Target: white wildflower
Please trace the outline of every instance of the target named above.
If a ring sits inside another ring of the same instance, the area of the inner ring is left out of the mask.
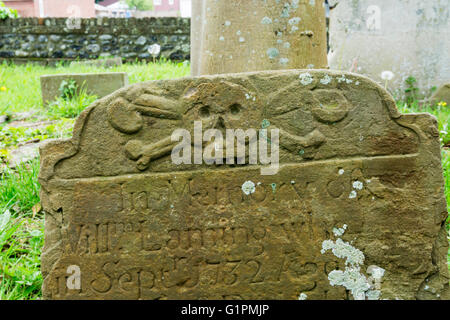
[[[161,50],[161,48],[159,44],[154,44],[150,46],[149,45],[148,52],[154,57],[158,56]]]
[[[393,72],[389,71],[383,71],[381,74],[381,78],[384,80],[389,81],[393,79],[395,75],[394,74]]]

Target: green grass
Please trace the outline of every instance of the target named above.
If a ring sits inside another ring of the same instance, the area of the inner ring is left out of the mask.
[[[441,142],[444,146],[450,147],[450,106],[443,107],[437,106],[431,106],[426,104],[422,106],[416,101],[410,105],[407,105],[402,101],[397,102],[397,106],[400,112],[405,113],[429,113],[433,115],[437,118],[440,132]]]
[[[0,87],[6,87],[5,91],[0,91],[0,114],[5,111],[12,112],[19,112],[31,110],[38,110],[45,113],[46,111],[42,104],[42,99],[40,87],[40,76],[48,74],[83,73],[114,72],[127,72],[130,84],[152,80],[170,79],[183,77],[189,75],[190,67],[188,63],[176,63],[165,61],[159,61],[154,63],[145,63],[127,64],[117,67],[108,68],[89,66],[72,66],[61,64],[54,68],[45,67],[31,64],[23,65],[9,65],[5,63],[0,64]]]
[[[40,271],[40,255],[44,240],[43,233],[43,215],[39,211],[39,185],[37,181],[39,166],[39,158],[12,170],[5,168],[0,173],[0,299],[40,299],[41,293],[42,277]],[[189,74],[189,65],[166,62],[159,62],[155,64],[130,64],[110,69],[91,67],[74,67],[62,66],[51,68],[31,65],[19,66],[0,65],[0,115],[4,113],[22,112],[37,109],[39,116],[49,119],[58,119],[58,121],[41,129],[9,128],[0,126],[0,152],[14,146],[19,143],[34,139],[63,138],[70,136],[74,120],[64,118],[75,118],[94,98],[84,94],[68,101],[61,99],[46,109],[42,106],[39,81],[39,75],[57,73],[76,73],[118,71],[128,72],[131,83],[157,79],[178,78]],[[429,112],[438,118],[442,146],[450,144],[449,130],[450,107],[440,108],[421,106],[416,102],[409,106],[402,102],[398,102],[399,110],[404,113],[419,112]],[[443,148],[442,152],[447,202],[450,206],[450,151]],[[5,91],[1,91],[2,86],[6,87]],[[450,251],[448,258],[450,264]]]
[[[49,105],[46,113],[48,117],[53,119],[68,118],[75,118],[87,107],[98,98],[95,96],[91,96],[87,94],[86,90],[82,90],[81,92],[76,95],[71,99],[65,99],[60,97]]]
[[[12,114],[16,112],[37,111],[37,115],[40,120],[49,119],[58,121],[38,129],[31,129],[20,127],[9,127],[0,125],[0,165],[10,149],[20,143],[36,139],[43,140],[53,138],[65,138],[71,135],[74,120],[65,118],[74,118],[86,107],[94,101],[95,97],[88,96],[85,92],[70,100],[59,99],[45,109],[42,105],[39,78],[43,74],[68,73],[127,72],[131,83],[153,80],[177,78],[189,75],[189,64],[165,62],[149,63],[128,64],[110,69],[83,66],[73,67],[60,65],[57,69],[32,65],[26,65],[18,66],[14,65],[0,64],[0,114]],[[36,159],[13,170],[6,167],[0,168],[0,299],[17,300],[21,299],[26,300],[37,299],[41,297],[42,277],[40,271],[40,256],[44,241],[43,230],[43,215],[39,212],[39,185],[37,179],[39,168],[39,159]]]
[[[39,165],[39,158],[21,166],[14,170],[7,170],[2,173],[0,184],[0,300],[5,299],[38,299],[41,295],[42,277],[40,271],[40,256],[44,241],[43,232],[43,217],[36,208],[39,203],[39,186],[37,180]],[[33,214],[33,206],[35,209]]]

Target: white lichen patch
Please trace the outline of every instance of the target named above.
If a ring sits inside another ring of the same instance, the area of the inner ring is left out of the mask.
[[[340,169],[338,172],[339,175],[343,175],[345,172],[345,170],[344,169]]]
[[[320,80],[320,82],[321,84],[326,85],[330,84],[332,81],[334,79],[327,74]]]
[[[269,48],[267,51],[267,55],[268,55],[270,59],[274,59],[279,56],[279,50],[275,48]]]
[[[289,18],[290,16],[290,11],[291,7],[289,3],[285,3],[280,16],[283,18]]]
[[[345,232],[347,228],[347,226],[345,223],[344,226],[341,228],[333,228],[333,232],[336,237],[341,237]]]
[[[245,38],[244,37],[240,37],[239,40],[239,42],[243,43],[244,41],[245,43]]]
[[[381,295],[381,292],[378,290],[368,290],[365,294],[367,298],[367,300],[379,300]]]
[[[246,93],[245,92],[245,96],[247,100],[256,101],[256,97],[250,94]]]
[[[280,64],[285,65],[287,65],[289,63],[289,59],[287,58],[281,58],[280,60]]]
[[[370,274],[371,274],[372,278],[373,278],[376,280],[381,280],[385,273],[385,271],[383,268],[376,266],[371,266],[367,269],[367,273]]]
[[[301,19],[300,17],[296,17],[292,18],[287,22],[291,25],[298,25],[300,23]]]
[[[299,296],[298,300],[307,300],[307,295],[305,293],[301,293]]]
[[[355,300],[376,300],[380,299],[381,295],[380,287],[381,279],[384,276],[385,270],[376,266],[371,266],[367,269],[367,273],[373,275],[368,279],[361,271],[361,267],[364,263],[365,257],[363,252],[353,246],[349,243],[344,241],[339,237],[335,242],[331,240],[323,240],[321,253],[324,254],[328,251],[330,251],[337,257],[341,259],[345,259],[345,270],[333,270],[328,275],[328,280],[332,286],[342,286],[349,290]],[[334,228],[333,231],[336,237],[343,235],[348,226],[344,225],[343,228]]]
[[[230,26],[231,24],[231,22],[229,21],[225,21],[225,26]]]
[[[349,199],[355,199],[357,196],[357,192],[354,190],[353,190],[350,192]]]
[[[338,238],[335,243],[331,240],[325,240],[322,244],[322,248],[321,252],[322,254],[329,250],[331,250],[334,255],[339,258],[344,259],[347,266],[358,266],[363,264],[365,258],[363,253],[358,249],[354,247],[349,243],[342,240],[342,239]]]
[[[220,36],[219,39],[220,41],[224,41],[225,40],[224,36]]]
[[[364,186],[363,183],[357,180],[353,182],[353,188],[357,190],[362,190]]]
[[[272,24],[272,20],[271,18],[266,16],[267,17],[264,17],[261,21],[262,24],[267,24],[265,25],[269,24]]]
[[[310,73],[301,73],[299,77],[301,84],[306,85],[304,86],[311,84],[313,82],[313,78]]]
[[[339,270],[334,270],[329,273],[328,277],[329,281],[332,286],[342,286],[349,290],[353,296],[355,300],[365,300],[366,296],[366,292],[368,292],[371,287],[366,278],[362,273],[361,275],[360,269],[356,267],[357,268],[347,268],[343,271]]]
[[[245,193],[243,194],[249,195],[254,193],[256,188],[255,185],[256,184],[251,181],[245,181],[242,186],[242,191]]]
[[[342,77],[337,78],[338,83],[345,82],[347,82],[347,77],[346,79],[345,75],[340,76]]]

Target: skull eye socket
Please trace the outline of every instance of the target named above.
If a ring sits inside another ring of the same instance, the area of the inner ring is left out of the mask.
[[[200,108],[199,113],[199,114],[201,118],[208,118],[210,115],[210,108],[208,106],[204,106]]]
[[[234,104],[230,107],[230,111],[232,115],[238,115],[241,111],[241,106],[238,104]]]

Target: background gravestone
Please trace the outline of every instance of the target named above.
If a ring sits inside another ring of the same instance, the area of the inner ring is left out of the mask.
[[[45,247],[42,254],[43,294],[45,299],[296,299],[300,296],[314,299],[450,299],[445,222],[447,216],[436,118],[426,114],[399,114],[393,99],[384,89],[365,77],[331,71],[290,70],[178,79],[136,84],[97,101],[77,119],[72,140],[51,141],[41,148],[41,198],[45,213]],[[178,128],[192,129],[193,120],[201,121],[205,130],[220,124],[220,129],[280,128],[280,171],[273,176],[261,176],[259,165],[238,166],[176,165],[171,162],[169,136]],[[67,285],[70,276],[78,267],[81,287],[75,288]]]
[[[70,63],[70,66],[92,66],[97,67],[110,68],[118,66],[122,66],[122,59],[121,57],[117,57],[115,58],[107,58],[94,60],[74,61]]]
[[[430,99],[432,104],[437,104],[441,102],[444,102],[448,104],[446,105],[450,105],[450,83],[447,83],[436,90],[436,91]]]
[[[101,98],[127,85],[128,85],[128,77],[127,73],[121,72],[109,72],[107,73],[97,73],[75,74],[62,74],[44,75],[40,77],[41,88],[43,103],[45,105],[57,99],[56,98],[61,96],[60,88],[63,81],[67,81],[74,80],[77,85],[78,91],[85,89],[89,95],[94,95]]]
[[[448,82],[450,78],[450,8],[448,0],[431,0],[427,1],[417,0],[380,0],[376,1],[364,0],[355,1],[347,0],[329,0],[331,5],[338,5],[330,12],[330,44],[331,50],[329,58],[330,69],[351,71],[366,75],[379,82],[386,83],[381,77],[382,71],[392,71],[395,76],[389,83],[390,88],[400,90],[396,93],[403,93],[405,88],[405,80],[411,76],[415,77],[418,81],[417,85],[426,95],[433,86],[438,87]]]
[[[327,48],[324,0],[295,0],[287,1],[269,0],[265,1],[253,0],[220,1],[212,0],[196,0],[192,2],[191,35],[191,51],[192,75],[218,74],[238,72],[280,69],[326,68],[328,64],[326,54]]]

